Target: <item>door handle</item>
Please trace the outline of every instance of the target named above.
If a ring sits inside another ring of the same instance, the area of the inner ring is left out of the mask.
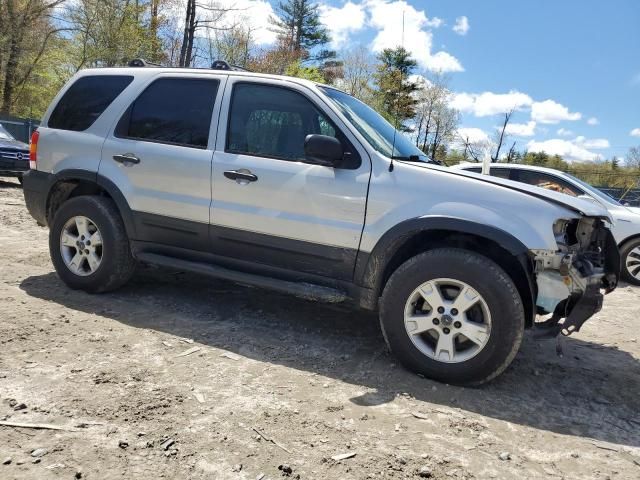
[[[117,154],[112,157],[116,162],[124,164],[139,164],[140,162],[140,158],[131,153],[126,153],[124,154]]]
[[[234,180],[240,184],[245,184],[249,182],[254,182],[258,180],[258,177],[250,171],[246,169],[240,169],[236,170],[224,171],[224,176],[229,179]]]

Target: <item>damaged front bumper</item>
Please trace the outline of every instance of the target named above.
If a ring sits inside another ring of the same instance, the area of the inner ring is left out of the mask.
[[[536,331],[535,336],[539,338],[552,338],[561,333],[566,336],[578,331],[585,322],[602,308],[603,295],[612,291],[616,288],[620,272],[620,255],[615,241],[611,232],[600,218],[583,217],[575,220],[559,220],[554,227],[554,233],[559,247],[558,251],[542,250],[532,250],[537,288],[536,306],[539,315],[547,315],[551,314],[550,318],[535,323]]]

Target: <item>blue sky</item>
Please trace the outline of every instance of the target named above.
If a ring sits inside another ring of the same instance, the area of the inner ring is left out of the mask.
[[[420,72],[426,75],[441,70],[448,76],[453,93],[452,104],[462,112],[461,132],[473,137],[493,136],[504,110],[516,107],[510,142],[516,141],[519,149],[540,150],[561,154],[571,161],[587,161],[614,156],[624,157],[629,147],[640,144],[640,0],[618,0],[609,2],[590,0],[401,0],[319,0],[323,18],[334,38],[334,47],[340,51],[361,44],[375,51],[401,43],[402,11],[406,14],[404,44],[420,62]],[[247,11],[261,41],[268,42],[272,39],[264,23],[275,0],[236,0],[251,7]]]

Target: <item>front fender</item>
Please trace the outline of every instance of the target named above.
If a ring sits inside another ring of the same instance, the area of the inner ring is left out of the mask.
[[[510,233],[495,227],[482,224],[459,218],[442,216],[427,216],[406,220],[398,224],[386,232],[377,243],[370,254],[359,252],[356,264],[355,275],[355,282],[362,287],[379,292],[383,279],[383,275],[390,261],[399,248],[412,237],[423,232],[433,232],[444,231],[471,235],[489,240],[497,244],[516,258],[524,258],[529,250],[523,243]]]

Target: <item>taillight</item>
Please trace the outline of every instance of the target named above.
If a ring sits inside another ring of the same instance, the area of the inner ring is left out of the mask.
[[[30,169],[37,169],[37,146],[39,138],[39,133],[36,129],[31,136],[30,148],[29,153],[29,160]]]

